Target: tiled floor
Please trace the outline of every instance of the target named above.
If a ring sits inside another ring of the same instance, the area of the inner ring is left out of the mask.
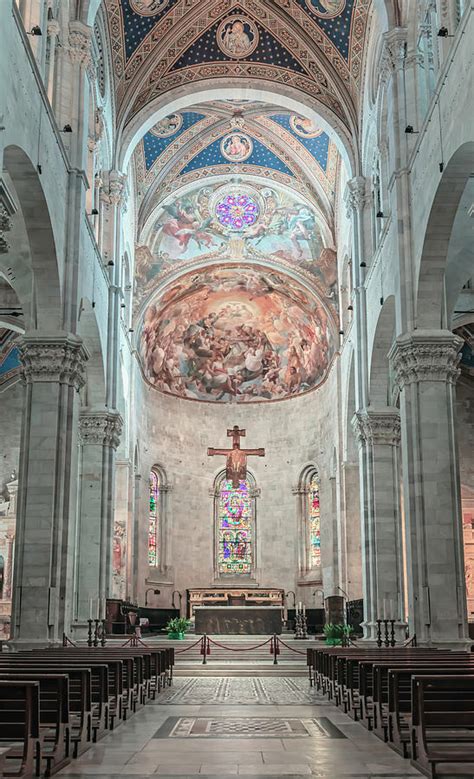
[[[105,779],[114,777],[135,778],[157,776],[163,779],[196,777],[215,779],[239,775],[251,779],[301,779],[310,775],[322,779],[346,779],[350,777],[386,779],[422,776],[397,755],[372,734],[331,705],[319,703],[265,703],[260,699],[270,694],[271,700],[287,699],[287,685],[270,684],[259,687],[253,701],[243,704],[242,699],[249,700],[248,691],[254,688],[254,679],[240,679],[238,685],[222,686],[222,679],[206,680],[207,703],[172,703],[172,695],[144,707],[127,723],[122,725],[58,775]],[[187,690],[201,700],[202,690],[199,685],[185,685],[190,680],[180,679],[175,682],[177,690]],[[226,703],[211,702],[220,698],[224,689]]]

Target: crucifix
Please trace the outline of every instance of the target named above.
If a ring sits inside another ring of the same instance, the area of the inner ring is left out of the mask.
[[[247,456],[257,456],[261,457],[265,456],[265,448],[251,449],[240,449],[240,438],[246,436],[246,430],[235,425],[232,429],[227,429],[227,436],[232,438],[232,449],[224,449],[208,448],[208,456],[221,455],[226,456],[226,478],[232,481],[232,485],[234,489],[238,488],[241,481],[245,480],[247,476]]]

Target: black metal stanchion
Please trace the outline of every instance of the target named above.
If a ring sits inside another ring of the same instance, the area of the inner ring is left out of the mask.
[[[273,664],[276,665],[278,664],[278,659],[277,657],[279,653],[278,639],[276,634],[274,634],[273,637],[272,641],[273,653]]]
[[[201,650],[203,657],[202,665],[203,664],[207,664],[207,650],[208,652],[207,643],[208,639],[206,634],[204,634],[202,638],[202,643]]]

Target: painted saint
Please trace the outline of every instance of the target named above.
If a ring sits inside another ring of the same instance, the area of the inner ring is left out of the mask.
[[[293,131],[294,132],[301,137],[306,138],[313,138],[322,134],[322,129],[318,128],[311,119],[297,115],[292,115],[290,118],[290,126]]]
[[[307,5],[311,11],[321,18],[332,18],[341,14],[346,5],[346,0],[306,0]]]
[[[253,148],[252,140],[247,135],[240,133],[232,133],[223,138],[221,145],[221,153],[226,159],[232,162],[241,162],[247,159],[251,155]]]
[[[225,20],[219,27],[217,33],[217,42],[222,51],[230,57],[239,59],[247,56],[254,51],[258,43],[258,32],[254,24],[250,20],[243,17],[232,17]]]
[[[158,137],[169,137],[177,132],[181,128],[183,121],[182,115],[174,113],[165,117],[161,120],[151,129],[151,133]]]
[[[170,0],[130,0],[130,6],[134,12],[142,16],[152,16],[164,10]]]

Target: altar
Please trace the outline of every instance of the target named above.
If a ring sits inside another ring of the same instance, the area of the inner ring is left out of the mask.
[[[194,609],[196,634],[251,635],[263,635],[282,634],[282,608],[278,606],[196,606]]]

